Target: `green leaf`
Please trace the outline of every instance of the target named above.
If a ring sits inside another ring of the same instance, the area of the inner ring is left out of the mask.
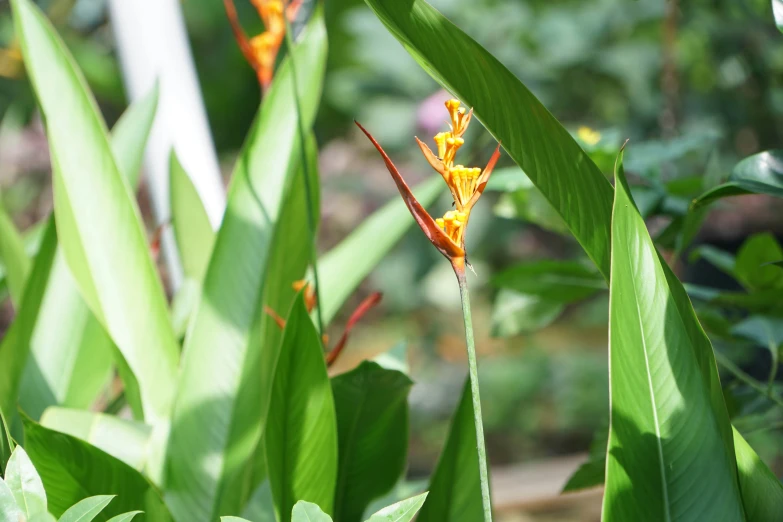
[[[131,104],[116,123],[111,134],[111,147],[118,169],[127,180],[131,188],[135,191],[139,184],[139,177],[148,138],[156,114],[159,95],[159,87],[157,83],[150,91],[140,99]]]
[[[100,495],[86,498],[80,501],[76,504],[65,511],[57,522],[89,522],[96,518],[103,510],[115,497],[112,495]]]
[[[321,510],[321,508],[316,504],[304,501],[299,501],[293,506],[291,518],[292,522],[332,522],[332,518]]]
[[[251,522],[248,520],[243,518],[231,516],[224,516],[220,518],[221,522]]]
[[[9,521],[13,522],[19,520],[24,520],[25,514],[17,505],[16,500],[13,493],[4,480],[0,477],[0,519],[4,521]]]
[[[337,418],[339,454],[338,476],[335,498],[334,517],[343,522],[360,522],[367,506],[375,499],[390,491],[406,468],[408,439],[408,410],[407,397],[413,383],[404,373],[384,369],[376,363],[365,361],[355,369],[331,379]]]
[[[55,210],[60,241],[65,257],[84,298],[111,336],[138,382],[144,414],[151,424],[161,426],[161,441],[165,433],[176,381],[179,350],[169,319],[165,296],[147,245],[147,240],[129,183],[120,173],[110,147],[104,122],[80,72],[49,22],[29,0],[13,0],[16,33],[24,56],[26,69],[35,90],[46,124],[52,158]]]
[[[57,246],[57,235],[53,219],[50,220],[26,287],[19,311],[13,323],[0,344],[0,409],[5,415],[7,419],[11,419],[14,412],[24,369],[28,358],[31,340],[42,302],[46,285],[53,262]]]
[[[777,26],[780,31],[783,32],[783,0],[772,0],[773,13],[775,20]]]
[[[606,285],[602,276],[592,268],[575,261],[561,261],[545,260],[523,263],[505,270],[493,277],[492,282],[497,287],[511,289],[523,294],[545,297],[549,300],[564,303],[568,303],[581,300],[591,296],[605,289]]]
[[[58,405],[88,410],[112,376],[112,361],[115,354],[121,365],[123,360],[105,330],[83,300],[60,249],[58,249],[47,285],[41,308],[31,342],[32,357],[28,358],[20,392],[19,402],[24,412],[37,420],[48,406]],[[157,89],[153,89],[150,93],[130,106],[112,130],[111,144],[119,169],[135,188],[138,183],[138,172],[157,103]],[[140,417],[142,410],[135,380],[129,370],[123,367],[123,378],[126,382],[126,394],[133,410]]]
[[[763,522],[775,520],[783,513],[783,484],[761,460],[755,452],[734,428],[734,441],[737,464],[740,475],[740,485],[747,522]]]
[[[407,208],[401,198],[395,196],[392,200],[370,216],[345,239],[319,259],[318,266],[321,285],[321,307],[324,320],[327,324],[331,322],[347,299],[405,233],[414,222]],[[435,201],[438,195],[444,193],[444,186],[441,179],[433,178],[416,186],[413,191],[419,202],[426,207]]]
[[[381,21],[421,66],[439,83],[469,107],[473,107],[476,116],[521,168],[563,219],[573,234],[604,275],[609,273],[609,247],[612,189],[605,177],[565,129],[509,70],[471,38],[444,17],[424,0],[365,0]]]
[[[42,479],[25,451],[21,446],[17,446],[14,451],[7,465],[4,478],[5,482],[11,491],[16,501],[17,506],[22,510],[27,517],[31,517],[39,513],[47,512],[47,498]]]
[[[428,494],[426,492],[415,497],[404,500],[382,509],[370,517],[366,522],[410,522],[417,513],[424,503]]]
[[[137,515],[143,513],[142,511],[133,511],[125,513],[113,517],[107,522],[130,522]]]
[[[634,205],[622,172],[622,151],[617,159],[615,200],[612,224],[610,303],[610,381],[611,413],[603,520],[661,521],[744,520],[731,441],[724,440],[724,426],[730,429],[724,403],[714,403],[710,381],[704,380],[699,360],[707,357],[699,350],[710,350],[709,345],[693,343],[687,324],[696,321],[689,303],[671,286],[680,284],[664,268],[643,221]]]
[[[0,476],[3,476],[6,465],[12,454],[15,445],[10,433],[10,429],[2,410],[0,410]]]
[[[771,150],[756,154],[742,160],[735,166],[730,175],[727,182],[708,191],[702,195],[693,202],[693,208],[708,204],[718,199],[734,196],[749,194],[765,194],[779,197],[783,197],[783,150]]]
[[[608,436],[608,421],[605,426],[598,429],[595,433],[590,447],[588,460],[579,467],[569,479],[563,489],[563,492],[570,492],[598,486],[604,484],[605,479],[606,459],[606,452]]]
[[[477,443],[470,387],[470,382],[466,381],[459,404],[455,413],[447,440],[429,485],[429,493],[416,522],[464,522],[470,520],[483,520],[483,511],[480,485],[478,457],[476,451]]]
[[[709,245],[700,245],[692,250],[688,261],[692,263],[700,259],[704,259],[723,272],[734,277],[736,270],[736,257],[730,253]]]
[[[41,512],[34,515],[27,521],[29,522],[57,522],[56,518],[48,512]]]
[[[155,488],[139,472],[115,458],[85,442],[69,435],[47,429],[24,416],[25,446],[40,475],[48,495],[50,512],[59,517],[72,505],[87,496],[119,494],[117,498],[94,519],[101,522],[113,516],[140,508],[144,509],[148,522],[170,522],[172,519]]]
[[[532,296],[505,289],[501,289],[498,293],[492,313],[492,335],[496,337],[508,337],[541,329],[549,325],[557,319],[566,307],[562,302],[539,296]]]
[[[170,156],[170,188],[172,223],[185,275],[189,278],[200,283],[208,264],[215,238],[215,234],[213,230],[206,211],[195,187],[179,161],[173,149]]]
[[[5,269],[5,278],[11,298],[17,309],[20,305],[31,266],[31,261],[26,252],[23,238],[0,200],[0,262]]]
[[[289,514],[297,500],[304,500],[317,504],[329,514],[332,510],[337,476],[338,440],[334,401],[326,370],[321,341],[305,307],[301,292],[297,297],[287,320],[274,377],[267,426],[264,434],[268,474],[277,516],[279,522],[290,522]]]
[[[747,288],[751,290],[783,289],[783,272],[777,267],[769,264],[783,259],[783,250],[772,233],[761,233],[754,235],[744,242],[737,254],[735,270],[735,277]]]
[[[229,191],[227,207],[203,283],[202,296],[185,342],[181,376],[173,420],[167,476],[167,501],[179,520],[211,522],[222,514],[239,513],[258,483],[256,450],[264,426],[279,343],[268,343],[267,338],[281,335],[264,310],[265,304],[280,312],[282,303],[289,304],[292,295],[291,282],[303,276],[311,241],[303,212],[293,220],[288,207],[300,208],[302,184],[296,173],[301,171],[295,104],[291,83],[290,61],[285,61],[278,70],[236,166]],[[315,12],[296,49],[297,80],[304,89],[301,95],[305,128],[309,128],[314,120],[326,58],[326,38],[321,11]],[[294,250],[281,250],[281,246],[296,241]]]
[[[30,343],[31,353],[26,362],[19,395],[20,407],[31,417],[38,418],[48,406],[57,405],[87,409],[93,404],[96,398],[106,387],[112,376],[113,346],[106,332],[83,301],[60,249],[57,249]]]
[[[146,463],[151,433],[151,428],[147,425],[134,421],[118,418],[111,415],[79,410],[55,407],[50,407],[43,414],[40,421],[41,425],[47,428],[74,436],[102,450],[137,470],[141,471]]]

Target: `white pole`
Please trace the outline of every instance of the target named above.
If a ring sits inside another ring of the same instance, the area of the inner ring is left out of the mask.
[[[131,100],[135,100],[147,94],[157,80],[160,87],[157,115],[150,135],[145,158],[146,178],[156,220],[160,224],[171,218],[169,199],[169,155],[172,147],[200,195],[213,227],[217,229],[222,219],[226,201],[225,192],[189,45],[185,26],[178,0],[109,0],[110,15],[127,91]],[[161,247],[169,272],[172,289],[176,291],[183,279],[182,270],[172,232],[169,228],[164,233]]]

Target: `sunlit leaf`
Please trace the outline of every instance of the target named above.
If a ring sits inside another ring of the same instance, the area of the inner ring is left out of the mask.
[[[14,446],[14,442],[10,433],[10,428],[5,418],[4,413],[0,409],[0,476],[3,475],[7,463],[11,456]]]
[[[783,150],[769,150],[746,158],[737,164],[732,171],[727,182],[710,190],[696,199],[693,203],[694,207],[705,205],[721,198],[749,194],[765,194],[779,197],[783,197]],[[776,14],[776,19],[781,13],[781,0],[773,0]]]
[[[144,513],[141,511],[133,511],[125,513],[115,516],[108,520],[108,522],[129,522],[136,517],[135,516]]]
[[[237,163],[229,191],[227,207],[203,282],[202,296],[184,344],[182,370],[173,421],[167,477],[167,500],[177,518],[194,522],[211,522],[221,515],[239,514],[258,483],[257,449],[264,424],[279,343],[268,343],[269,336],[280,336],[279,329],[264,312],[265,304],[284,314],[290,304],[292,280],[303,277],[311,241],[301,204],[302,191],[299,143],[290,62],[286,60],[278,70]],[[297,81],[301,89],[304,126],[309,129],[315,116],[326,56],[326,38],[321,11],[316,11],[296,48]],[[301,211],[292,219],[289,204]],[[292,242],[296,248],[286,249]]]
[[[97,107],[69,53],[47,19],[29,0],[13,0],[14,20],[27,72],[35,91],[45,120],[52,161],[55,208],[60,244],[83,297],[111,336],[137,380],[145,417],[164,434],[177,378],[178,347],[169,319],[165,295],[150,255],[140,215],[128,181],[121,175],[109,144],[106,128]]]
[[[322,511],[320,507],[316,504],[304,501],[299,501],[293,506],[291,518],[292,522],[332,522],[331,517]]]
[[[209,261],[215,237],[210,221],[199,195],[189,176],[180,163],[175,153],[172,151],[169,164],[172,223],[185,276],[200,283]]]
[[[57,522],[91,522],[115,497],[111,495],[100,495],[86,498],[80,501],[65,511]]]
[[[17,505],[27,517],[31,518],[36,515],[47,511],[47,497],[41,477],[25,451],[21,446],[16,446],[5,470],[4,480],[14,497]]]
[[[11,521],[24,520],[25,514],[17,505],[16,500],[13,493],[5,481],[0,477],[0,519],[7,521]]]
[[[366,522],[410,522],[418,512],[426,500],[428,493],[424,493],[414,497],[402,501],[382,509],[370,517]]]
[[[615,200],[612,225],[610,304],[610,381],[611,409],[606,486],[603,507],[603,521],[688,521],[713,520],[738,521],[744,519],[731,440],[724,440],[724,425],[730,430],[725,404],[714,402],[710,385],[701,372],[699,360],[713,356],[709,344],[694,344],[686,322],[698,324],[688,301],[677,303],[682,298],[670,286],[680,284],[668,275],[648,234],[644,221],[631,200],[623,173],[621,152],[617,163]]]
[[[120,418],[106,414],[87,411],[54,407],[50,407],[43,414],[40,421],[41,425],[47,428],[74,436],[100,449],[138,470],[143,470],[146,461],[151,432],[151,428],[139,422]]]

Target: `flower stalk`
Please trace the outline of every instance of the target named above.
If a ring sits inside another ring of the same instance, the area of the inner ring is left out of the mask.
[[[451,193],[455,208],[446,212],[441,218],[433,219],[417,200],[387,154],[369,132],[356,122],[380,154],[408,209],[421,229],[430,241],[451,263],[458,281],[462,304],[476,436],[483,509],[485,522],[492,520],[487,463],[480,398],[476,352],[465,267],[469,266],[465,246],[466,231],[471,211],[483,192],[500,154],[500,143],[484,169],[454,164],[456,153],[465,141],[463,137],[472,118],[473,110],[466,111],[457,99],[451,99],[445,105],[450,117],[449,130],[433,136],[438,151],[434,152],[423,142],[416,137],[417,143],[429,164],[445,181]]]

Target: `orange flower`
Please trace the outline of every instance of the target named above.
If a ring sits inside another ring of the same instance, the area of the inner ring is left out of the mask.
[[[346,346],[349,335],[353,328],[364,315],[381,301],[383,295],[379,292],[374,292],[362,301],[353,312],[349,318],[342,334],[333,348],[325,356],[327,366],[331,366],[335,362]],[[294,281],[292,286],[296,292],[303,291],[305,304],[308,312],[312,312],[317,304],[317,300],[314,288],[310,283],[305,280]],[[265,305],[265,313],[270,316],[281,329],[285,329],[286,321],[282,317],[269,307]],[[328,336],[324,334],[322,340],[324,346],[328,345]]]
[[[251,0],[264,24],[265,31],[249,40],[239,22],[233,0],[224,0],[224,6],[235,38],[245,58],[255,71],[263,91],[267,90],[273,78],[275,61],[285,35],[286,25],[286,17],[290,20],[294,19],[301,5],[301,0],[292,0],[286,8],[281,0]]]
[[[465,111],[458,100],[452,99],[445,104],[450,116],[449,131],[439,133],[433,137],[437,147],[437,155],[421,140],[415,138],[422,152],[432,168],[442,176],[450,190],[455,203],[455,210],[446,212],[442,218],[434,219],[423,209],[386,153],[369,132],[356,122],[357,126],[365,133],[381,155],[404,201],[419,226],[435,247],[451,261],[456,270],[465,265],[465,234],[471,210],[483,192],[500,154],[500,143],[484,169],[466,167],[454,164],[456,153],[464,143],[463,136],[472,118],[473,110]]]

